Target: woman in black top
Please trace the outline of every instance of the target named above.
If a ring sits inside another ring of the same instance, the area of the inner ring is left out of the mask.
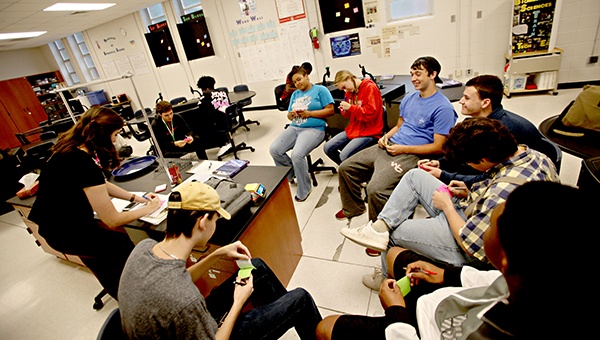
[[[126,233],[106,229],[100,226],[94,216],[94,211],[105,225],[112,229],[133,221],[158,209],[161,203],[157,196],[153,194],[146,195],[149,199],[132,194],[105,180],[102,170],[116,168],[119,164],[119,159],[113,143],[124,124],[122,118],[109,108],[93,107],[84,114],[76,125],[61,135],[53,149],[53,155],[42,169],[37,197],[29,216],[31,220],[39,225],[39,232],[46,240],[51,247],[60,252],[79,256],[84,264],[91,270],[110,295],[116,300],[120,275],[127,258],[134,246]],[[147,205],[132,211],[118,212],[111,201],[111,196]]]

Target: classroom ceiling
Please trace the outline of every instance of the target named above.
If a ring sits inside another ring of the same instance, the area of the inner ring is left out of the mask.
[[[161,0],[19,0],[0,0],[0,33],[47,31],[47,33],[35,38],[0,40],[0,51],[38,47],[64,37],[102,24],[161,2]],[[44,12],[43,9],[59,2],[86,3],[116,3],[116,5],[101,11],[92,11],[79,13],[65,12]]]

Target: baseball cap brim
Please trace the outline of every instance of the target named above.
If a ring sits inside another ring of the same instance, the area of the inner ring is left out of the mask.
[[[226,210],[221,207],[220,207],[215,210],[221,217],[222,217],[228,220],[230,220],[231,216]]]

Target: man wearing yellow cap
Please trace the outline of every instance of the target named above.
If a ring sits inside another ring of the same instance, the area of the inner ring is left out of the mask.
[[[231,215],[221,207],[218,193],[210,186],[197,182],[189,182],[181,185],[170,194],[168,205],[169,209],[165,239],[160,242],[150,239],[142,240],[130,255],[122,274],[119,289],[119,305],[123,329],[130,339],[191,339],[278,338],[293,326],[302,339],[315,339],[315,329],[321,317],[310,294],[301,288],[288,292],[265,263],[258,258],[252,259],[249,250],[239,241],[220,248],[187,269],[186,262],[194,247],[204,247],[215,231],[218,216],[229,219]],[[233,276],[211,292],[205,300],[194,284],[216,261],[223,257],[247,260],[254,268],[247,279]],[[250,300],[255,308],[249,311],[240,313]]]

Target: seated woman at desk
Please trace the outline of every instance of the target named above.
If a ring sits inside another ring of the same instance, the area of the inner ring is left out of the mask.
[[[102,222],[111,229],[127,224],[153,212],[162,204],[156,195],[150,194],[141,197],[120,188],[116,185],[106,181],[101,169],[110,169],[119,166],[119,159],[113,143],[123,126],[123,119],[112,110],[102,107],[93,107],[82,115],[78,123],[61,135],[52,150],[53,154],[42,169],[37,196],[28,218],[39,225],[39,232],[53,249],[63,253],[79,256],[84,264],[92,271],[109,295],[116,299],[121,272],[134,245],[126,233],[108,230],[100,226],[98,220],[94,218],[94,211]],[[130,211],[118,212],[111,201],[110,196],[144,204],[141,208]]]
[[[372,144],[376,143],[381,136],[383,131],[383,106],[381,94],[376,84],[370,79],[359,79],[349,71],[345,70],[340,70],[336,75],[334,82],[337,88],[345,92],[345,98],[340,105],[340,109],[342,116],[350,120],[349,125],[342,131],[325,143],[324,147],[324,151],[328,156],[332,160],[339,165],[346,159],[362,149]]]
[[[152,128],[162,153],[164,157],[173,157],[177,158],[194,151],[199,159],[208,159],[206,152],[199,140],[195,140],[192,136],[192,132],[182,117],[173,114],[172,105],[166,101],[159,101],[156,105],[156,111],[159,116],[152,123]]]
[[[297,89],[291,96],[287,117],[292,123],[275,140],[270,147],[270,153],[277,166],[289,166],[293,168],[288,178],[290,180],[296,175],[298,182],[298,187],[295,198],[299,202],[305,201],[312,189],[306,156],[324,140],[326,122],[324,118],[333,114],[334,110],[333,105],[334,101],[329,90],[323,86],[311,84],[307,71],[302,67],[294,66],[292,78]],[[291,149],[292,151],[291,157],[286,154]]]

